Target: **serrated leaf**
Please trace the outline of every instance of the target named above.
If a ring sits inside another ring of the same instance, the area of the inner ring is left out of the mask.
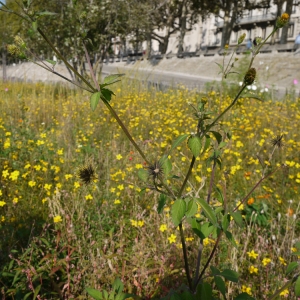
[[[197,212],[198,210],[198,206],[195,200],[194,199],[190,199],[187,206],[187,210],[185,214],[187,216],[185,217],[190,217],[194,216]]]
[[[106,101],[109,102],[110,102],[112,95],[115,95],[111,90],[101,87],[101,99]]]
[[[95,110],[99,102],[101,96],[101,92],[96,92],[92,94],[90,98],[90,104],[92,111],[96,111]]]
[[[204,199],[196,198],[196,200],[200,205],[203,210],[203,211],[205,215],[210,221],[213,225],[217,225],[217,219],[213,210],[209,205]]]
[[[300,295],[300,277],[299,275],[295,283],[295,294],[298,298]]]
[[[222,139],[222,135],[218,132],[214,131],[210,131],[214,136],[216,139],[219,145],[221,143]]]
[[[143,181],[143,182],[147,182],[149,177],[149,172],[146,170],[142,168],[138,170],[138,175],[139,179]]]
[[[240,212],[232,212],[231,215],[233,218],[235,222],[238,226],[242,228],[243,226],[244,228],[244,223],[243,218]]]
[[[177,199],[174,203],[171,208],[171,217],[174,224],[177,227],[180,223],[185,214],[186,210],[186,204],[185,200],[181,199]]]
[[[170,152],[177,147],[191,135],[189,134],[185,134],[181,135],[178,137],[176,139],[173,143],[171,147]]]
[[[49,59],[46,59],[47,62],[55,66],[57,62]]]
[[[190,149],[193,154],[194,157],[198,157],[200,155],[201,145],[202,147],[201,143],[201,139],[199,137],[195,136],[190,138],[189,137],[188,144],[188,145]]]
[[[102,300],[103,298],[102,293],[99,291],[91,288],[87,288],[84,290],[86,290],[88,294],[96,300]]]
[[[159,199],[157,210],[158,213],[161,214],[166,203],[167,197],[165,194],[160,194]]]
[[[288,274],[292,272],[292,271],[298,267],[298,262],[293,262],[289,263],[289,264],[286,270],[286,274]]]
[[[209,222],[207,222],[201,225],[201,233],[203,234],[204,238],[208,237],[213,231],[215,227],[211,225],[211,223]]]
[[[238,273],[234,271],[229,269],[226,269],[222,271],[220,275],[224,277],[226,279],[232,282],[238,282],[239,275]]]
[[[225,298],[226,288],[225,282],[222,277],[218,276],[214,276],[215,283],[218,289],[222,294]]]
[[[35,289],[34,291],[33,300],[35,300],[38,295],[41,288],[41,285],[38,285]]]
[[[102,84],[100,85],[103,87],[113,84],[120,81],[118,78],[119,78],[125,75],[126,74],[113,74],[106,76],[104,79]]]

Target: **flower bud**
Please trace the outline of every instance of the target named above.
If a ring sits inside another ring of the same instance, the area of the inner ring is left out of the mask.
[[[244,33],[239,37],[238,42],[238,44],[241,44],[244,40],[246,36],[246,34]]]
[[[289,14],[285,13],[283,13],[280,18],[279,16],[276,21],[276,26],[277,28],[281,28],[285,26],[287,23],[288,25],[289,19]]]
[[[15,36],[14,39],[15,44],[20,47],[24,49],[26,48],[26,45],[22,38],[19,36]]]
[[[262,40],[262,38],[260,37],[255,37],[253,42],[254,46],[259,46],[257,45],[261,44]]]
[[[246,85],[250,85],[254,82],[256,75],[256,69],[254,68],[250,68],[247,72],[244,78],[244,82]]]

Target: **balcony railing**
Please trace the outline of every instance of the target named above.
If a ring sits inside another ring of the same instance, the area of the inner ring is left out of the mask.
[[[238,18],[236,22],[234,23],[237,25],[241,25],[254,23],[258,23],[271,21],[275,20],[276,17],[275,14],[270,13],[270,14],[261,15],[251,16],[247,16],[242,18]],[[223,21],[221,22],[216,22],[216,24],[215,24],[217,28],[221,28],[224,26],[224,22]]]

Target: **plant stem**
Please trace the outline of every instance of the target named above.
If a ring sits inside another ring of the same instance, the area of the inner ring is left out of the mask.
[[[267,178],[273,174],[279,170],[277,169],[284,167],[284,165],[281,165],[281,166],[277,168],[272,172],[271,172],[267,175],[261,178],[249,192],[243,199],[238,206],[237,205],[233,211],[234,213],[243,203],[244,205],[244,203],[253,192],[261,183],[263,181]]]
[[[183,229],[182,223],[180,223],[179,226],[180,232],[181,242],[183,249],[184,260],[185,266],[186,275],[188,282],[188,284],[191,291],[192,289],[192,282],[190,274],[188,261],[187,252],[185,241]]]
[[[221,231],[218,236],[216,242],[212,251],[202,271],[194,287],[194,289],[195,291],[197,287],[206,270],[210,263],[210,262],[212,259],[218,246],[219,242],[220,242],[223,231]]]

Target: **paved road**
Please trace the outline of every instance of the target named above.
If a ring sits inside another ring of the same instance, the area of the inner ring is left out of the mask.
[[[128,67],[120,66],[116,64],[105,64],[103,68],[103,74],[105,75],[117,73],[126,73],[129,77],[141,80],[162,88],[166,86],[170,87],[175,87],[179,85],[183,85],[190,89],[204,90],[207,83],[211,83],[214,81],[220,82],[220,78],[213,78],[209,77],[192,75],[181,73],[176,73],[168,71],[143,69],[136,69],[132,67]]]

